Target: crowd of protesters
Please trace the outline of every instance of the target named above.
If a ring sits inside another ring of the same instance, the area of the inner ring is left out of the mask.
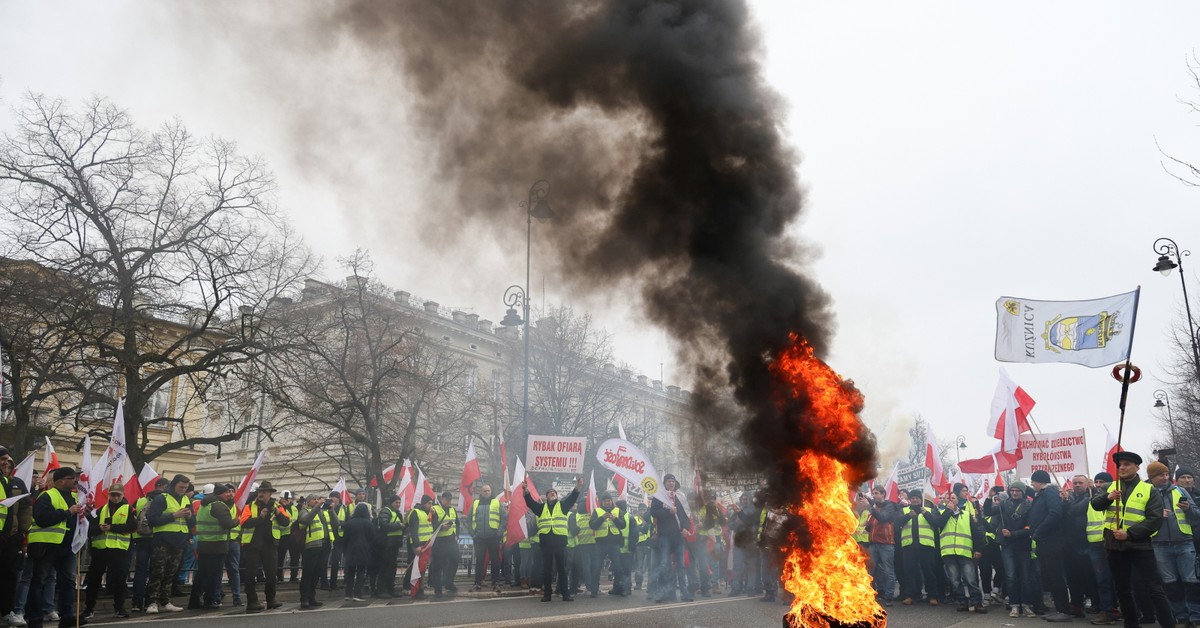
[[[1200,522],[1194,471],[1186,468],[1171,469],[1158,460],[1146,465],[1146,480],[1140,478],[1142,459],[1134,452],[1114,453],[1118,478],[1106,472],[1062,478],[1059,487],[1046,471],[1035,471],[1028,485],[1015,480],[1006,487],[995,486],[978,500],[960,483],[936,500],[926,499],[922,491],[911,491],[900,500],[888,500],[882,486],[854,499],[859,522],[856,537],[866,555],[881,606],[950,605],[960,612],[984,613],[1000,608],[1011,618],[1039,618],[1052,622],[1088,621],[1099,626],[1120,623],[1127,627],[1156,624],[1166,627],[1200,626],[1200,588],[1196,560],[1200,540],[1191,527]]]
[[[630,596],[643,591],[647,600],[662,603],[716,595],[759,596],[766,602],[778,601],[779,566],[762,547],[763,531],[781,518],[764,507],[762,493],[745,493],[732,505],[719,505],[711,493],[684,493],[673,475],[663,477],[669,503],[653,499],[647,507],[601,493],[590,510],[576,488],[561,498],[553,487],[537,500],[528,494],[496,495],[489,484],[481,485],[469,508],[460,513],[451,503],[452,494],[421,495],[410,509],[399,495],[369,503],[366,492],[295,495],[264,481],[251,491],[244,506],[236,505],[233,484],[195,486],[184,475],[158,479],[151,491],[129,503],[120,484],[107,489],[102,507],[88,510],[76,500],[77,471],[58,467],[28,488],[13,472],[12,457],[0,447],[0,500],[28,494],[0,511],[0,625],[40,628],[50,621],[62,627],[84,625],[96,615],[100,596],[111,599],[113,617],[238,608],[254,613],[283,606],[277,595],[279,581],[299,582],[300,610],[314,609],[339,596],[347,603],[404,596],[442,598],[457,594],[456,578],[464,565],[472,590],[515,588],[541,594],[542,601],[573,601],[576,595]],[[510,539],[510,499],[522,501],[524,539]],[[87,543],[77,552],[71,548],[77,526],[88,521]],[[469,538],[475,555],[463,565],[460,556],[460,537]]]

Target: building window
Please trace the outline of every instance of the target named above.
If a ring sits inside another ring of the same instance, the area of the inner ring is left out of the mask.
[[[170,416],[170,391],[169,386],[165,385],[157,390],[147,399],[143,409],[144,420],[153,421]]]

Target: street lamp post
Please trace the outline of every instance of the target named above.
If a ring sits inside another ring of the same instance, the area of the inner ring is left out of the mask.
[[[1190,251],[1180,249],[1175,241],[1166,237],[1160,237],[1154,243],[1153,248],[1155,252],[1159,253],[1159,257],[1153,270],[1160,272],[1164,276],[1168,276],[1175,268],[1179,269],[1181,282],[1193,356],[1193,365],[1196,372],[1197,379],[1200,379],[1200,346],[1197,341],[1196,326],[1192,317],[1186,286],[1186,282],[1182,265],[1182,257],[1189,256]],[[1170,259],[1171,255],[1175,257],[1175,262]]]
[[[1172,438],[1171,447],[1178,448],[1179,444],[1176,435],[1175,426],[1167,392],[1161,389],[1154,391],[1153,395],[1156,400],[1153,408],[1166,408],[1168,416],[1168,422]]]
[[[524,346],[522,427],[524,442],[523,447],[527,447],[529,432],[529,334],[530,302],[529,295],[531,271],[531,243],[532,223],[535,218],[541,223],[553,217],[553,211],[545,200],[551,185],[545,180],[538,180],[530,188],[527,201],[522,201],[518,204],[527,211],[527,233],[526,280],[524,288],[518,285],[512,285],[504,292],[504,303],[508,308],[500,325],[508,327],[523,326]],[[516,309],[519,305],[523,310],[523,317],[518,315]]]
[[[961,450],[966,448],[965,437],[966,436],[960,435],[956,437],[956,448],[955,446],[956,459],[960,467],[961,465]]]

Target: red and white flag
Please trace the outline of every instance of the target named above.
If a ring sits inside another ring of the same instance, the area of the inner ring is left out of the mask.
[[[31,452],[23,461],[14,468],[12,477],[20,479],[24,484],[27,492],[11,496],[0,502],[0,506],[11,507],[22,499],[30,495],[29,491],[32,481],[32,477],[36,454]]]
[[[266,451],[264,448],[258,455],[250,470],[240,483],[235,493],[235,500],[236,508],[239,512],[246,505],[249,495],[266,456]]]
[[[95,487],[92,480],[93,466],[91,455],[91,446],[90,435],[85,435],[81,455],[81,469],[76,484],[77,503],[84,507],[78,515],[75,531],[71,545],[72,552],[77,553],[87,544],[88,538],[89,523],[86,515],[90,513],[95,497],[94,493]]]
[[[344,477],[339,477],[338,481],[333,488],[331,492],[335,492],[337,493],[342,504],[349,504],[350,495],[347,489],[346,482]]]
[[[931,426],[927,425],[925,430],[926,436],[924,466],[931,471],[931,476],[929,479],[930,488],[936,493],[942,493],[950,487],[940,457],[938,445]]]
[[[472,439],[469,445],[467,452],[459,488],[460,489],[459,510],[465,514],[470,512],[474,500],[472,488],[475,482],[481,479],[482,475]]]
[[[1105,425],[1106,437],[1106,445],[1104,459],[1104,468],[1114,479],[1118,479],[1117,465],[1112,456],[1116,453],[1124,450],[1119,445],[1109,430]]]
[[[617,495],[617,500],[628,499],[627,484],[625,479],[618,474],[614,474],[611,483],[613,486]]]
[[[434,491],[432,486],[419,466],[414,464],[418,473],[416,486],[421,491],[421,495],[427,495],[431,498],[436,500],[437,495]],[[413,506],[419,503],[419,497],[418,500],[413,502]]]
[[[160,476],[151,466],[149,463],[144,463],[142,469],[137,476],[131,478],[125,485],[125,496],[127,501],[131,504],[136,504],[137,500],[151,492]]]
[[[419,590],[423,573],[427,570],[431,557],[432,549],[438,537],[435,533],[426,544],[416,549],[416,553],[410,567],[411,572],[410,581],[410,596],[416,596]]]
[[[1006,370],[1002,367],[999,371],[999,379],[992,402],[988,427],[988,434],[1001,442],[1000,452],[1018,451],[1020,447],[1019,434],[1033,431],[1028,421],[1028,416],[1035,404],[1034,400],[1010,378]]]
[[[396,495],[400,496],[402,501],[402,511],[410,507],[415,504],[414,498],[415,498],[417,487],[413,480],[411,461],[406,458],[403,462],[401,470],[401,476],[397,490]]]
[[[502,469],[502,479],[503,485],[500,497],[501,502],[505,503],[509,501],[510,476],[505,443],[504,440],[503,431],[497,429],[499,455]]]
[[[886,495],[886,499],[893,502],[899,502],[900,496],[898,481],[898,470],[900,463],[898,460],[893,467],[891,472],[884,483],[884,488]]]
[[[127,453],[124,413],[124,399],[120,399],[117,405],[109,444],[102,455],[100,464],[96,489],[96,508],[103,506],[107,501],[107,489],[115,484],[124,486],[134,475],[134,470]]]
[[[514,471],[514,481],[509,488],[511,495],[507,527],[507,538],[506,545],[511,546],[527,538],[527,531],[525,523],[525,515],[528,511],[521,489],[522,485],[526,483],[526,478],[523,464],[518,455]]]
[[[392,464],[382,470],[382,484],[390,483],[394,475],[396,465]],[[374,487],[380,486],[379,478],[373,478],[370,483]]]
[[[594,475],[595,473],[593,468],[590,477],[588,491],[586,498],[586,508],[589,513],[595,512],[595,510],[599,505],[598,495],[597,495]]]
[[[51,472],[61,466],[53,445],[48,436],[45,437],[46,446],[43,458],[43,466],[44,470],[40,482],[44,489],[47,485],[47,480]]]

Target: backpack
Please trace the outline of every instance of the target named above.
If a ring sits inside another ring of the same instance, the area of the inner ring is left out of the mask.
[[[147,503],[145,508],[137,513],[137,525],[136,530],[138,534],[145,535],[153,535],[153,530],[148,521],[148,517],[149,503]]]

